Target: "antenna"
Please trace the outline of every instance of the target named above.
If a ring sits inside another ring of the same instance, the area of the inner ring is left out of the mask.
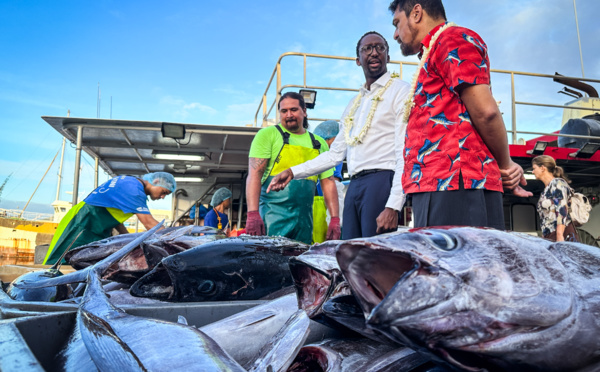
[[[584,70],[584,66],[583,61],[581,44],[579,28],[577,13],[576,4],[576,0],[573,0],[574,6],[575,17],[577,32],[579,46],[581,65],[582,73],[582,77],[585,78]]]
[[[98,81],[98,85],[97,102],[97,118],[100,118],[101,99],[101,94],[100,85]]]

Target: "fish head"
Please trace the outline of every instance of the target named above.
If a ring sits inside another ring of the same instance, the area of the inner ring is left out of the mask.
[[[306,311],[309,317],[313,319],[321,314],[323,304],[330,299],[342,295],[350,295],[350,290],[341,273],[335,255],[337,245],[341,242],[338,241],[330,241],[313,246],[310,250],[296,257],[290,257],[289,266],[296,290],[299,307]]]
[[[17,278],[8,285],[6,292],[10,298],[16,301],[25,301],[58,302],[66,299],[72,297],[72,291],[70,286],[66,284],[39,288],[20,288],[18,284],[28,282],[33,283],[61,276],[64,276],[60,271],[52,269],[48,269],[25,273]]]
[[[356,239],[340,245],[337,254],[339,265],[367,317],[367,323],[395,341],[432,350],[450,350],[482,353],[513,348],[536,333],[560,323],[572,313],[574,299],[565,268],[548,249],[551,242],[524,234],[503,232],[491,229],[447,227],[415,229],[408,233],[392,234],[378,238]]]

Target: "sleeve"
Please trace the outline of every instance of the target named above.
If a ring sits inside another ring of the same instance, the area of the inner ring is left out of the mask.
[[[309,177],[322,172],[333,167],[344,160],[346,156],[347,147],[344,136],[344,119],[352,102],[352,100],[344,112],[344,114],[340,123],[340,130],[329,150],[329,151],[322,153],[316,158],[291,168],[295,178],[300,179]]]
[[[405,102],[408,97],[410,87],[408,85],[404,85],[397,93],[394,98],[394,103],[393,107],[395,112],[395,154],[396,160],[395,173],[393,178],[392,187],[386,205],[387,208],[391,208],[400,212],[405,202],[406,196],[403,190],[402,183],[402,176],[404,169],[404,145],[405,141],[406,125],[403,121],[403,117]]]
[[[272,129],[268,127],[269,128],[264,128],[257,132],[252,142],[249,154],[248,156],[252,158],[270,159],[272,155]]]
[[[340,163],[334,167],[334,172],[333,176],[341,180],[343,179],[342,171],[343,165],[344,164]]]
[[[460,29],[463,31],[451,33],[440,42],[436,54],[440,54],[437,59],[437,69],[446,86],[454,88],[463,83],[475,85],[482,84],[490,84],[489,60],[487,53],[487,47],[477,34],[467,29]]]

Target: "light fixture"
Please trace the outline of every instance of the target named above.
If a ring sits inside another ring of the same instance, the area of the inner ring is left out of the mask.
[[[203,182],[204,180],[204,178],[200,177],[174,177],[175,181],[179,183],[190,182]]]
[[[569,156],[579,158],[583,158],[587,159],[592,157],[600,148],[600,144],[594,143],[586,143],[585,145],[580,148],[577,152],[570,154],[569,155]]]
[[[308,90],[302,89],[298,92],[303,98],[308,109],[313,109],[315,105],[316,98],[317,92],[314,90]]]
[[[205,155],[202,153],[196,153],[198,154],[190,153],[173,152],[167,151],[162,151],[152,150],[152,157],[156,159],[163,160],[170,160],[193,161],[201,161],[205,160]]]
[[[548,145],[548,142],[542,141],[537,141],[535,144],[533,149],[526,152],[529,154],[538,155],[542,155]]]
[[[163,122],[161,128],[162,136],[174,139],[181,139],[185,138],[185,126],[180,124],[176,124],[168,123]]]
[[[534,180],[536,179],[535,175],[529,173],[525,173],[524,176],[525,179],[528,180]]]

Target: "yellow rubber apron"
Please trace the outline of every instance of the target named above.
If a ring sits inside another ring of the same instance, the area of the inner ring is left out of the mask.
[[[268,177],[262,185],[259,210],[265,224],[266,232],[270,236],[282,236],[309,244],[312,240],[312,224],[313,200],[316,186],[317,176],[313,176],[306,179],[297,180],[293,179],[284,190],[277,192],[265,192],[272,178],[283,171],[293,166],[301,164],[318,156],[321,144],[309,131],[313,148],[308,148],[289,144],[289,133],[285,132],[278,125],[276,126],[283,138],[284,144],[279,153]]]
[[[313,233],[312,235],[313,243],[321,243],[325,241],[327,232],[326,209],[325,201],[323,196],[315,196],[313,204]]]

